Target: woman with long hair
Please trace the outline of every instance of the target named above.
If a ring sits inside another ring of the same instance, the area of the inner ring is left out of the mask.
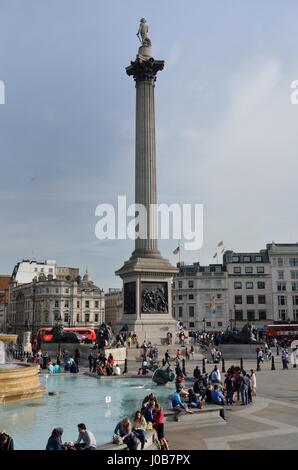
[[[153,426],[157,433],[158,439],[161,445],[161,449],[165,450],[169,450],[168,442],[167,441],[164,434],[164,424],[165,420],[163,408],[161,407],[159,403],[156,402],[155,404],[154,417]]]

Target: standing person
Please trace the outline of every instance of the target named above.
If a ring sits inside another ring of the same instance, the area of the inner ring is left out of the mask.
[[[96,450],[96,442],[95,437],[91,431],[87,430],[86,425],[83,423],[79,423],[78,426],[78,431],[79,433],[78,438],[74,443],[74,447],[75,447],[80,450]]]
[[[213,346],[211,350],[212,361],[213,363],[215,362],[216,352],[216,348]]]
[[[55,428],[54,428],[51,435],[48,440],[46,447],[46,450],[49,451],[53,451],[62,450],[62,440],[63,428],[59,427]]]
[[[249,378],[246,374],[246,372],[247,371],[243,370],[241,380],[240,389],[242,401],[242,405],[248,405],[248,394],[249,382]]]
[[[217,383],[221,381],[221,375],[217,365],[215,365],[213,370],[210,375],[210,379],[211,383]]]
[[[0,431],[0,451],[3,451],[14,450],[14,442],[12,437],[4,432],[3,430],[1,433]]]
[[[251,388],[251,392],[252,396],[256,396],[256,375],[253,369],[251,369],[250,372]]]
[[[190,354],[187,347],[185,349],[185,356],[186,360],[190,360]]]
[[[233,405],[234,401],[233,400],[234,389],[235,381],[232,374],[231,373],[227,373],[229,374],[226,374],[226,378],[224,383],[226,388],[226,401],[227,405]]]
[[[169,450],[168,442],[167,441],[164,434],[164,426],[165,420],[163,408],[161,407],[159,403],[155,403],[154,417],[153,426],[157,433],[158,439],[161,445],[161,449],[164,450]]]
[[[283,349],[281,356],[282,363],[283,367],[283,369],[288,369],[288,361],[289,363],[288,357],[288,353],[286,349]]]
[[[166,350],[165,355],[165,364],[167,363],[170,367],[170,355],[168,350]]]
[[[93,359],[93,355],[91,352],[88,356],[89,370],[90,373],[92,371]]]
[[[145,419],[142,415],[140,411],[138,409],[135,414],[134,421],[134,425],[132,431],[140,441],[141,443],[141,450],[143,450],[145,445],[146,439],[146,428],[147,424]]]
[[[94,358],[93,356],[92,367],[92,372],[95,373],[96,373],[97,365],[97,360],[96,355]]]
[[[77,366],[79,365],[80,357],[80,353],[79,348],[76,348],[75,351],[75,356],[74,360]]]
[[[190,351],[190,355],[194,361],[195,358],[194,357],[194,351],[195,353],[194,347],[195,346],[191,345]]]
[[[193,376],[195,379],[199,379],[201,376],[201,372],[198,366],[196,366],[193,372]]]

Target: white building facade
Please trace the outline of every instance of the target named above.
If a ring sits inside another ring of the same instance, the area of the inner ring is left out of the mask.
[[[278,244],[273,243],[267,244],[267,248],[272,272],[272,285],[273,307],[273,316],[275,322],[284,323],[298,323],[298,243],[292,244]]]
[[[47,277],[49,275],[56,279],[56,272],[57,264],[55,260],[47,260],[43,262],[39,262],[32,260],[23,260],[17,263],[14,268],[11,278],[12,282],[19,284],[26,284],[32,282],[34,278],[43,275]]]
[[[191,265],[184,265],[184,263],[178,263],[179,273],[174,276],[173,287],[173,316],[177,321],[181,321],[186,326],[188,330],[199,331],[218,331],[226,329],[229,323],[228,294],[228,282],[226,270],[224,266],[217,264],[206,266],[200,266],[199,262]]]
[[[47,279],[43,276],[39,276],[39,280],[25,284],[11,286],[9,294],[8,317],[8,322],[9,330],[18,334],[24,331],[30,330],[34,333],[41,327],[53,326],[58,322],[66,326],[85,326],[96,327],[104,321],[105,315],[104,307],[105,303],[103,290],[96,286],[90,279],[89,275],[86,273],[82,280],[74,280],[70,281],[55,279]]]

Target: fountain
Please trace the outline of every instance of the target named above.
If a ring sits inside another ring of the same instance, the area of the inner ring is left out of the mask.
[[[45,391],[45,388],[40,384],[39,377],[39,370],[38,365],[25,363],[6,362],[6,349],[5,345],[16,341],[18,335],[8,335],[0,334],[0,404],[3,404],[16,401],[41,397]]]

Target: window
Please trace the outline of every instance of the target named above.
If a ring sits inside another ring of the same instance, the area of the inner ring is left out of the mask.
[[[279,271],[277,271],[278,275],[278,279],[284,279],[284,271],[277,270]]]
[[[243,258],[243,262],[247,263],[245,262],[251,262],[251,257],[249,256],[244,256]]]
[[[232,258],[232,262],[235,263],[235,262],[239,262],[239,256],[233,256]]]
[[[279,309],[279,319],[283,321],[285,321],[286,317],[286,309]]]
[[[242,296],[240,295],[236,296],[235,297],[235,304],[242,304]]]
[[[298,291],[298,282],[293,282],[292,285],[292,291]]]
[[[181,295],[179,295],[178,298],[178,300],[183,300],[183,296]]]
[[[283,258],[277,258],[277,264],[280,268],[281,267],[284,265],[283,260]]]
[[[69,288],[66,288],[65,291],[66,294],[70,293],[69,292]]]
[[[245,273],[248,274],[252,274],[253,272],[253,267],[249,266],[246,266],[245,269]]]
[[[85,314],[85,321],[87,324],[90,320],[90,314]]]
[[[77,308],[80,308],[80,303],[81,302],[77,301]]]
[[[183,315],[183,308],[181,305],[179,308],[179,317],[181,318]]]
[[[286,305],[286,296],[282,295],[279,295],[278,298],[278,305]]]
[[[44,268],[41,268],[40,271],[42,273],[44,273]]]
[[[46,288],[46,293],[49,293],[49,288]]]
[[[298,320],[298,310],[297,309],[293,309],[293,320],[296,321]]]
[[[95,308],[99,308],[99,301],[95,301]]]
[[[64,307],[67,308],[69,308],[69,301],[65,301],[64,303]]]
[[[256,256],[255,257],[255,262],[262,262],[263,261],[262,256],[258,255]]]
[[[90,308],[90,302],[91,301],[87,300],[85,302],[85,308]]]
[[[218,327],[222,327],[223,325],[223,323],[222,322],[218,322]]]
[[[190,328],[194,328],[195,325],[194,322],[189,322],[189,326]]]
[[[49,268],[49,273],[53,273],[53,268]]]
[[[265,289],[265,282],[261,281],[258,281],[257,284],[257,288],[260,289]]]
[[[99,317],[99,315],[97,314],[95,314],[94,320],[97,324],[98,323]]]
[[[49,313],[45,313],[44,316],[44,322],[47,323],[49,322]]]
[[[241,267],[234,267],[233,269],[233,273],[236,274],[241,274]]]
[[[193,294],[189,294],[189,300],[193,300],[194,299],[194,295]]]
[[[291,279],[298,279],[298,271],[291,271]]]
[[[264,295],[259,295],[258,298],[258,304],[265,304],[266,302],[266,296]]]
[[[35,273],[38,272],[38,268],[34,268],[34,271]]]
[[[211,327],[211,322],[206,322],[206,326],[209,327]]]
[[[59,293],[59,289],[57,288],[55,288],[55,293]]]
[[[266,314],[266,310],[260,310],[259,313],[259,320],[266,320],[267,316]]]
[[[219,301],[222,297],[222,294],[221,293],[217,293],[217,298]]]
[[[298,305],[298,295],[294,295],[296,296],[293,296],[293,305]]]
[[[64,322],[69,322],[69,314],[67,313],[65,313],[64,318]]]
[[[280,291],[285,291],[286,289],[286,282],[278,282],[277,285],[277,290]]]
[[[218,273],[222,272],[221,271],[221,266],[216,266],[215,268],[215,272]]]
[[[78,313],[76,319],[77,323],[81,322],[80,321],[80,316]]]
[[[175,282],[173,282],[173,289],[175,289]]]
[[[250,321],[254,321],[255,319],[255,311],[253,310],[248,310],[247,313],[247,320]]]
[[[55,300],[55,308],[59,308],[59,301],[57,300]]]
[[[264,267],[262,266],[257,266],[257,273],[259,274],[264,273]]]
[[[235,313],[235,320],[238,321],[242,321],[243,319],[243,311],[241,310],[236,310]]]
[[[54,320],[57,321],[58,321],[59,317],[59,312],[54,312]]]
[[[298,258],[290,258],[289,260],[289,264],[292,268],[294,266],[298,266]]]
[[[189,288],[193,288],[194,286],[194,281],[193,280],[189,280],[188,282],[188,286]]]
[[[249,295],[247,296],[246,297],[246,303],[249,304],[254,304],[254,297],[253,295]]]
[[[190,317],[194,317],[194,306],[189,306],[189,315]]]
[[[234,289],[241,289],[242,287],[242,282],[238,281],[235,281],[234,284]]]
[[[253,289],[254,285],[253,287],[253,282],[246,282],[246,289]]]
[[[178,287],[181,288],[182,288],[182,281],[179,281],[178,283]]]

